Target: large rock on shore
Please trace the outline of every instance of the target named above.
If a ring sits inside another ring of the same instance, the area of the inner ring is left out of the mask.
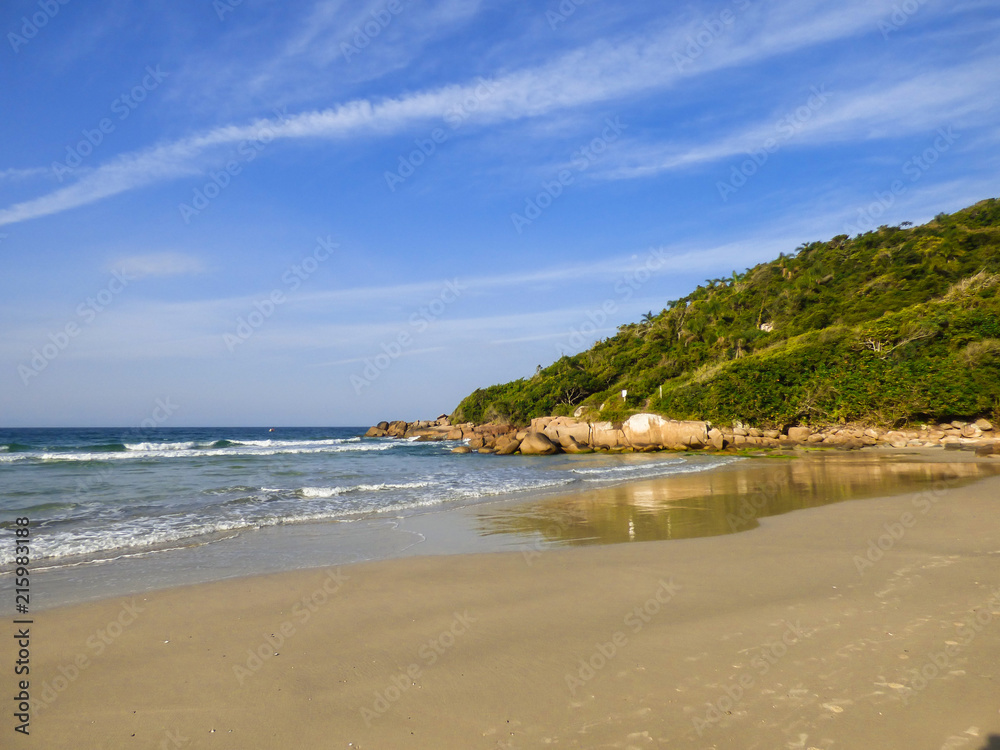
[[[495,452],[499,455],[510,455],[515,453],[519,450],[522,441],[510,435],[506,435],[498,438],[495,443]]]
[[[657,415],[644,413],[634,415],[623,423],[622,432],[627,445],[636,448],[685,446],[695,448],[703,447],[709,444],[708,427],[707,423],[702,421],[682,421],[668,420]]]
[[[496,425],[494,424],[477,425],[474,429],[476,433],[486,436],[496,437],[514,432],[515,428],[507,424]]]
[[[538,417],[531,420],[529,427],[529,431],[534,432],[543,432],[548,425],[558,419],[558,417],[550,416]]]
[[[578,441],[572,437],[567,437],[561,445],[564,452],[570,454],[582,454],[593,453],[594,449],[587,444]]]
[[[538,432],[529,432],[520,443],[520,450],[523,455],[550,455],[559,452],[559,447],[554,444],[544,433]]]
[[[586,445],[590,443],[591,435],[591,427],[589,423],[566,417],[558,417],[547,424],[541,432],[553,442],[564,448],[574,442]]]
[[[790,440],[801,442],[807,441],[812,434],[812,430],[808,427],[792,427],[788,429],[788,436]]]
[[[623,447],[627,444],[624,437],[624,433],[621,427],[617,427],[612,423],[608,421],[598,422],[590,424],[591,433],[590,445],[596,448],[606,448],[611,449]]]

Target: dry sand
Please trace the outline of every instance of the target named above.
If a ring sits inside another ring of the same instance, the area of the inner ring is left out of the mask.
[[[36,703],[29,739],[13,734],[9,697],[2,745],[44,748],[684,748],[875,748],[977,750],[1000,745],[1000,480],[992,477],[974,485],[829,505],[762,520],[759,528],[731,536],[515,553],[414,558],[200,585],[38,613],[32,626],[31,694]],[[11,638],[5,639],[3,665],[12,664]]]

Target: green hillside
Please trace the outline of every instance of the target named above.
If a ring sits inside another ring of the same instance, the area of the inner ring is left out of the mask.
[[[507,421],[522,425],[537,416],[570,413],[579,406],[604,407],[601,418],[616,420],[643,409],[679,419],[695,418],[724,423],[739,420],[759,426],[860,421],[884,425],[975,416],[998,416],[1000,400],[1000,200],[990,199],[951,215],[942,214],[924,226],[883,227],[851,239],[845,235],[803,245],[792,253],[726,278],[711,280],[641,322],[620,327],[617,334],[572,357],[563,357],[533,377],[475,391],[461,402],[453,417],[466,422]]]

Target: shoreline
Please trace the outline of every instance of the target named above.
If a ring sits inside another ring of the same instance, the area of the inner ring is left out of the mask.
[[[761,519],[759,529],[730,536],[493,554],[416,557],[202,584],[38,613],[32,672],[51,700],[33,711],[32,733],[46,748],[154,746],[168,736],[189,738],[193,746],[260,748],[290,744],[305,747],[643,747],[648,746],[770,748],[803,741],[802,747],[940,747],[957,735],[978,750],[1000,729],[995,698],[995,666],[1000,663],[1000,591],[994,573],[1000,554],[1000,529],[982,519],[995,516],[1000,476],[965,486],[841,503]],[[921,684],[920,671],[942,657],[944,666]],[[884,535],[882,556],[869,551]]]
[[[690,454],[681,459],[692,463],[692,472],[655,477],[624,479],[611,485],[556,487],[473,501],[460,501],[397,515],[364,517],[350,521],[296,523],[266,527],[157,550],[126,550],[114,557],[63,562],[42,560],[33,571],[33,610],[41,611],[152,591],[301,570],[427,555],[481,554],[526,549],[544,550],[569,545],[601,545],[741,533],[756,528],[762,518],[837,502],[906,493],[934,481],[943,472],[965,483],[1000,472],[1000,462],[960,452],[916,449],[900,450],[762,452],[753,456],[731,457],[730,463],[697,469],[698,460],[722,454]],[[623,470],[657,463],[663,453],[606,459],[599,455],[564,458],[583,467],[613,459]],[[4,602],[2,614],[13,614],[12,603]]]

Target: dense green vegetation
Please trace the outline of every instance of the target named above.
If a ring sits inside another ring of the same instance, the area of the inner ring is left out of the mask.
[[[723,423],[739,420],[761,426],[858,421],[884,425],[998,414],[1000,410],[1000,200],[990,199],[951,215],[942,214],[924,226],[885,226],[852,239],[843,234],[829,241],[808,243],[787,255],[724,279],[711,280],[642,322],[621,326],[617,334],[572,357],[563,357],[533,377],[477,390],[461,402],[453,416],[459,420],[525,423],[535,416],[570,413],[579,406],[604,407],[600,417],[614,420],[643,409],[680,419],[697,418]],[[622,389],[629,391],[627,403],[621,402]]]

